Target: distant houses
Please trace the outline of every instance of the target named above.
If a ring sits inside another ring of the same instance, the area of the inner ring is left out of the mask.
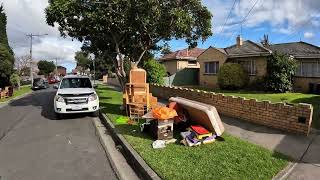
[[[304,92],[308,92],[310,88],[310,83],[319,83],[319,89],[320,87],[320,47],[302,41],[298,42],[275,44],[267,45],[269,44],[262,45],[249,40],[243,40],[239,35],[235,41],[234,45],[224,48],[210,47],[205,50],[197,48],[188,50],[184,49],[161,57],[160,60],[165,66],[170,74],[178,72],[185,68],[198,68],[199,72],[194,76],[198,76],[198,85],[214,88],[218,88],[217,75],[221,66],[225,63],[230,62],[241,64],[248,73],[250,77],[250,83],[266,75],[267,71],[267,58],[273,53],[277,52],[289,55],[295,58],[298,62],[298,66],[297,71],[293,79],[294,85],[294,90]]]
[[[60,76],[65,76],[67,74],[66,69],[65,67],[61,66],[57,66],[57,75]]]

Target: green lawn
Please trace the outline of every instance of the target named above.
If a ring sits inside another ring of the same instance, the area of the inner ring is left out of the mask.
[[[314,108],[312,126],[318,129],[320,128],[320,95],[311,94],[295,93],[276,93],[258,92],[241,90],[239,91],[216,90],[214,90],[206,88],[198,87],[194,87],[192,88],[203,90],[219,93],[222,93],[226,95],[230,95],[244,97],[249,99],[252,98],[259,100],[268,100],[272,102],[282,102],[294,104],[299,103],[305,103],[312,104]]]
[[[122,122],[117,123],[116,119],[123,116],[119,108],[122,102],[122,93],[113,90],[105,86],[99,86],[96,91],[99,95],[101,108],[103,107],[102,111],[108,116],[115,125],[117,129],[128,141],[132,146],[157,173],[162,179],[270,179],[288,164],[288,158],[278,153],[270,151],[266,149],[248,142],[224,133],[223,137],[225,138],[225,142],[216,142],[212,144],[203,145],[199,147],[186,147],[177,143],[168,145],[165,149],[153,149],[151,145],[153,140],[148,134],[140,133],[139,126],[130,126]]]
[[[13,96],[8,98],[0,99],[0,103],[3,102],[4,102],[8,101],[14,98],[22,95],[31,91],[32,91],[30,87],[30,85],[24,85],[26,86],[21,86],[20,90],[14,90],[14,92]]]

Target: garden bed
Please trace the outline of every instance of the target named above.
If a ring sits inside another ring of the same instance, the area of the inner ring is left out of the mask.
[[[249,177],[253,179],[270,179],[286,166],[288,162],[288,158],[280,153],[270,151],[266,149],[248,142],[224,133],[223,138],[226,140],[223,142],[216,142],[212,144],[203,145],[199,147],[188,147],[178,144],[169,144],[165,149],[153,149],[151,145],[153,140],[150,136],[140,132],[139,126],[130,126],[123,122],[116,122],[116,118],[123,116],[119,108],[122,102],[122,93],[114,90],[105,86],[99,86],[97,89],[100,99],[100,103],[102,110],[110,119],[115,125],[117,131],[123,135],[131,145],[157,174],[164,179],[240,179],[248,179]]]

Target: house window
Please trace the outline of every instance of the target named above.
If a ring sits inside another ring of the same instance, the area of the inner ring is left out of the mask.
[[[297,76],[310,77],[320,77],[320,65],[319,61],[316,61],[312,62],[300,62],[298,65],[298,67],[296,73]]]
[[[197,65],[197,61],[195,60],[190,60],[189,62],[188,60],[188,65]]]
[[[217,74],[219,69],[219,62],[215,61],[216,62],[206,62],[204,63],[205,67],[205,74]]]
[[[256,75],[256,68],[255,61],[253,60],[240,61],[242,60],[238,61],[238,63],[242,65],[246,72],[250,75]]]

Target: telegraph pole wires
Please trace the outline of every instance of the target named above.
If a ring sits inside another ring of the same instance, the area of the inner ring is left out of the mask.
[[[30,73],[31,83],[31,87],[33,87],[33,67],[32,54],[33,38],[33,37],[37,37],[49,35],[47,34],[31,34],[33,33],[25,35],[30,38]]]

